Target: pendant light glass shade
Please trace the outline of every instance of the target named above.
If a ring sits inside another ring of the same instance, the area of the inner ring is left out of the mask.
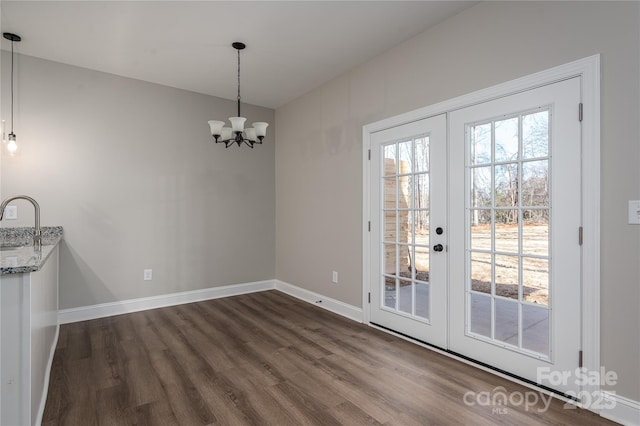
[[[16,142],[16,136],[14,133],[10,133],[8,137],[7,150],[8,151],[10,155],[14,155],[18,148]]]
[[[212,120],[208,121],[208,122],[210,126],[210,130],[212,135],[221,135],[222,133],[222,129],[225,123],[222,121]]]
[[[229,120],[232,126],[233,133],[234,132],[243,132],[244,128],[244,124],[247,118],[243,117],[230,117]]]
[[[229,127],[224,127],[222,128],[221,137],[223,141],[232,139],[231,138],[233,133],[231,128]]]
[[[262,138],[266,136],[266,130],[269,124],[265,122],[253,122],[252,125],[256,132],[257,137]]]
[[[253,140],[257,140],[256,129],[252,127],[244,130],[244,131],[246,138],[246,139]]]

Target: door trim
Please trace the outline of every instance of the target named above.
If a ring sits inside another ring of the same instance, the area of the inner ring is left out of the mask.
[[[363,220],[362,224],[363,284],[363,322],[370,325],[370,310],[368,299],[371,283],[369,246],[370,242],[369,224],[371,213],[369,205],[370,169],[369,153],[372,133],[459,109],[560,81],[577,76],[581,77],[581,101],[583,105],[582,138],[582,170],[590,171],[582,174],[582,225],[585,231],[582,248],[582,264],[581,268],[582,290],[581,301],[583,367],[590,371],[599,371],[600,365],[600,54],[595,55],[445,101],[372,123],[363,126]],[[586,384],[581,390],[594,396],[601,390],[598,384]],[[592,407],[585,407],[593,411],[600,412]]]

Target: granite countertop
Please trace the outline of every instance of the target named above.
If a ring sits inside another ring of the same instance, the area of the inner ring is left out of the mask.
[[[42,247],[40,252],[36,252],[33,247],[33,227],[5,228],[0,228],[0,275],[6,274],[27,273],[38,271],[56,246],[62,238],[63,234],[63,229],[60,225],[55,227],[42,227]]]

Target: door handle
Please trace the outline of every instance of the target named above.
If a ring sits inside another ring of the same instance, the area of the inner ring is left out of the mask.
[[[434,251],[438,252],[442,252],[443,250],[443,245],[441,244],[436,244],[436,246],[435,244],[433,248],[434,250]]]

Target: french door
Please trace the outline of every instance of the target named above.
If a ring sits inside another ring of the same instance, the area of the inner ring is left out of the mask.
[[[581,141],[577,110],[580,99],[580,78],[577,77],[372,134],[370,180],[372,224],[371,241],[371,322],[566,393],[579,392],[577,380],[549,381],[550,371],[574,372],[578,366],[581,337],[579,228],[581,224]]]
[[[378,230],[376,241],[370,245],[374,282],[372,286],[370,318],[372,322],[440,347],[446,347],[447,287],[446,214],[446,115],[441,115],[375,133],[372,137],[371,161],[373,166],[371,181],[372,229]]]

